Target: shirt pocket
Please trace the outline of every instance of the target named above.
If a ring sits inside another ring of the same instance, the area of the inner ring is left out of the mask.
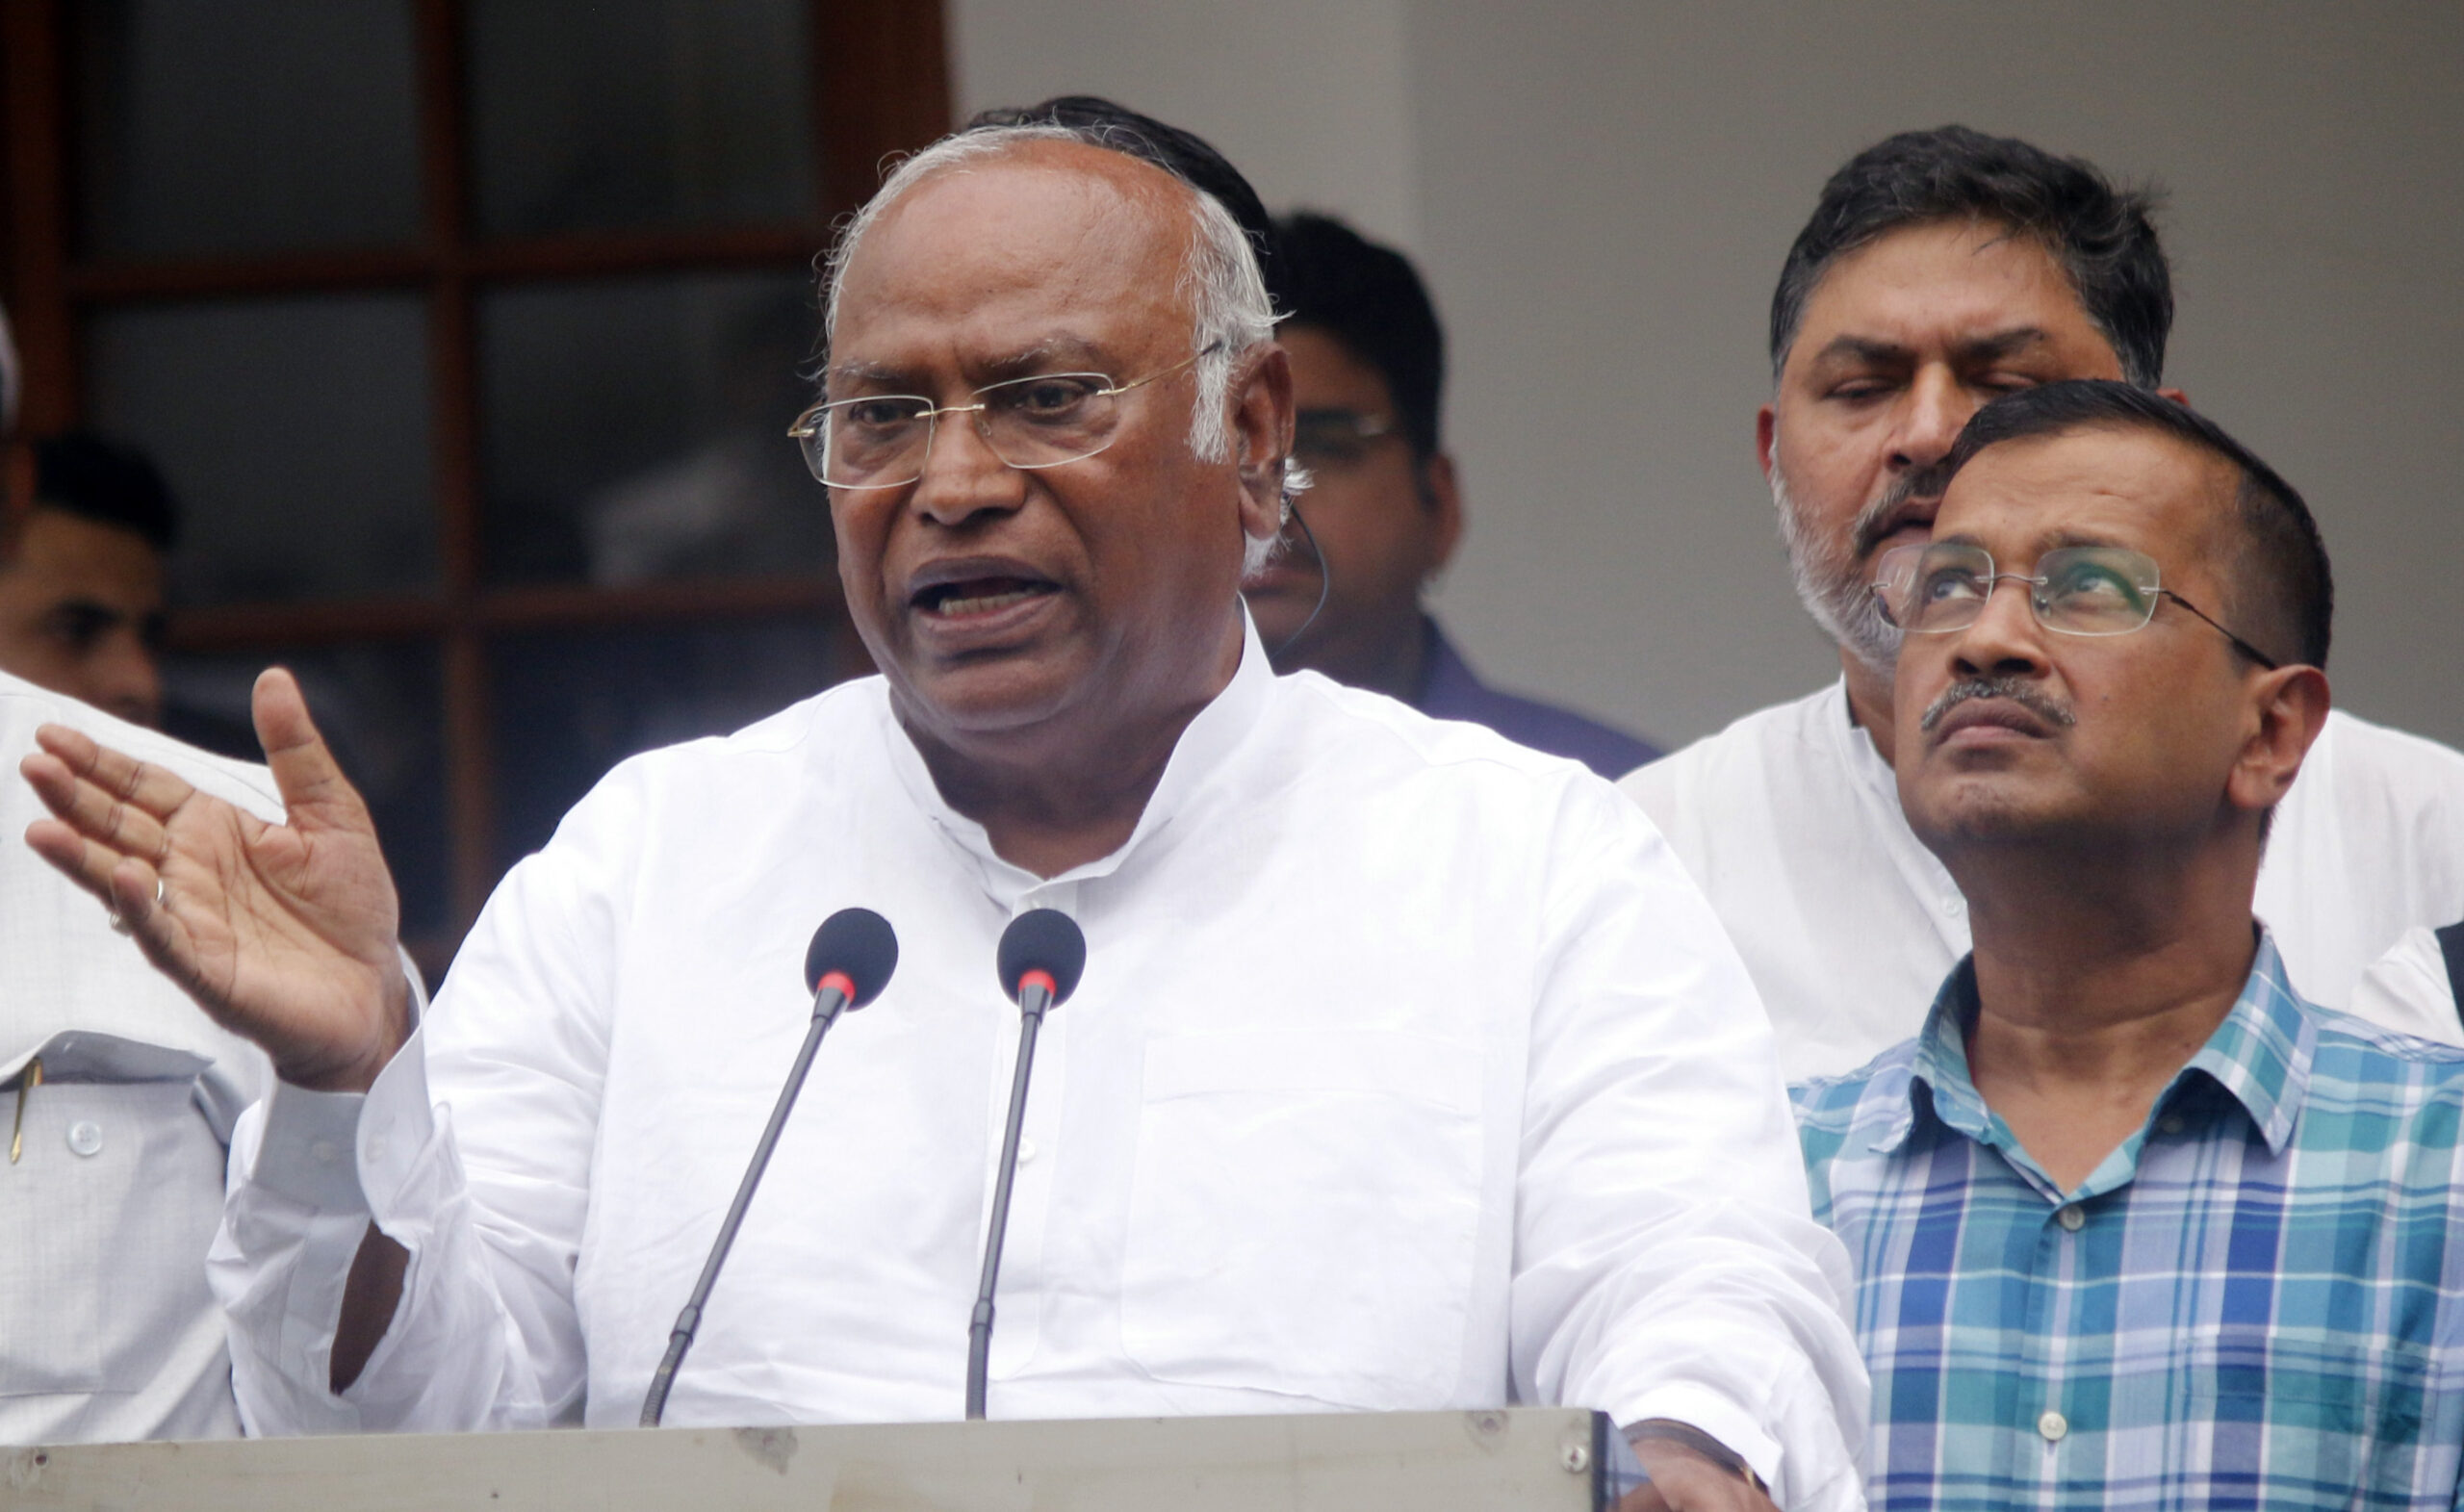
[[[109,1295],[109,1280],[150,1277],[177,1266],[177,1259],[126,1253],[125,1245],[151,1236],[129,1233],[143,1148],[142,1120],[188,1100],[187,1087],[118,1086],[48,1081],[10,1092],[1,1111],[0,1141],[14,1132],[21,1145],[17,1162],[0,1165],[0,1397],[133,1390],[143,1383],[109,1345],[124,1335],[116,1315],[106,1326],[106,1309],[142,1308],[151,1298]],[[195,1292],[204,1294],[201,1244],[190,1261],[197,1272]]]
[[[2428,1350],[2414,1337],[2375,1337],[2278,1323],[2225,1325],[2193,1347],[2182,1394],[2188,1409],[2179,1416],[2204,1443],[2169,1447],[2218,1466],[2297,1478],[2320,1491],[2322,1502],[2409,1499],[2420,1492],[2421,1455],[2443,1451],[2425,1440],[2425,1409],[2434,1383]],[[2451,1458],[2445,1478],[2452,1486]]]
[[[1481,1055],[1464,1044],[1396,1031],[1288,1030],[1155,1038],[1146,1047],[1120,1301],[1124,1350],[1159,1381],[1276,1392],[1347,1407],[1434,1408],[1450,1402],[1464,1357],[1480,1215],[1483,1167]]]

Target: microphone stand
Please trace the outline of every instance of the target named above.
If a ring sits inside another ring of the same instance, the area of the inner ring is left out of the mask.
[[[1040,1026],[1055,993],[1052,979],[1040,970],[1026,976],[1018,995],[1022,1017],[1019,1044],[980,1281],[969,1327],[969,1353],[964,1414],[969,1421],[985,1418],[989,1349],[994,1320],[994,1296],[1024,1117],[1033,1056]]]
[[[696,1284],[677,1319],[665,1355],[654,1371],[641,1410],[640,1426],[658,1427],[673,1380],[697,1333],[702,1312],[824,1037],[851,1000],[847,979],[834,971],[815,992],[812,1020],[772,1114]]]

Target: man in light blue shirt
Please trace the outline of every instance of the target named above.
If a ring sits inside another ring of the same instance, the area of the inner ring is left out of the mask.
[[[1886,1508],[2452,1507],[2464,1437],[2464,1054],[2302,1003],[2250,907],[2269,817],[2325,718],[2330,587],[2324,551],[2299,496],[2216,426],[2171,400],[2118,383],[2079,381],[2016,394],[1979,412],[1958,443],[1933,539],[1884,555],[1877,593],[1906,637],[1895,682],[1896,779],[1910,824],[1956,877],[1971,907],[1975,949],[1944,984],[1920,1033],[1856,1072],[1797,1089],[1815,1211],[1843,1239],[1858,1269],[1856,1324],[1874,1385],[1869,1496]]]

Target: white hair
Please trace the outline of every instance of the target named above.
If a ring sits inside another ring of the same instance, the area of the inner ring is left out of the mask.
[[[1193,312],[1195,393],[1189,442],[1194,455],[1206,462],[1226,461],[1231,451],[1228,401],[1231,373],[1242,359],[1271,340],[1276,321],[1255,246],[1218,196],[1179,179],[1194,199],[1194,231],[1177,286]],[[844,272],[862,238],[891,204],[929,177],[1011,151],[1023,143],[1045,141],[1073,141],[1138,156],[1124,147],[1119,129],[1044,123],[985,127],[956,133],[901,161],[873,197],[846,221],[825,262],[824,342],[834,342]],[[1245,541],[1244,580],[1270,561],[1280,536]],[[1283,485],[1287,500],[1308,485],[1303,471],[1288,465]]]

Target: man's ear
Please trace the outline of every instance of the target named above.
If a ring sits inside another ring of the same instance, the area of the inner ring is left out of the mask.
[[[1254,539],[1270,539],[1283,528],[1282,484],[1293,443],[1296,419],[1293,384],[1288,355],[1281,346],[1270,343],[1236,369],[1229,399],[1232,437],[1238,458],[1243,531]]]
[[[2193,407],[2186,391],[2178,387],[2160,387],[2155,391],[2160,397],[2170,400],[2187,408]]]
[[[2332,703],[2326,675],[2320,668],[2296,664],[2264,674],[2253,685],[2257,720],[2229,777],[2227,794],[2238,808],[2267,810],[2280,802],[2295,781],[2307,751],[2323,729]]]
[[[1420,465],[1420,492],[1430,518],[1430,529],[1424,580],[1432,578],[1445,569],[1460,543],[1464,523],[1457,471],[1451,455],[1441,451],[1432,455]]]
[[[1766,481],[1771,477],[1775,463],[1776,430],[1776,411],[1774,406],[1766,403],[1758,408],[1756,421],[1756,444],[1758,463]]]

